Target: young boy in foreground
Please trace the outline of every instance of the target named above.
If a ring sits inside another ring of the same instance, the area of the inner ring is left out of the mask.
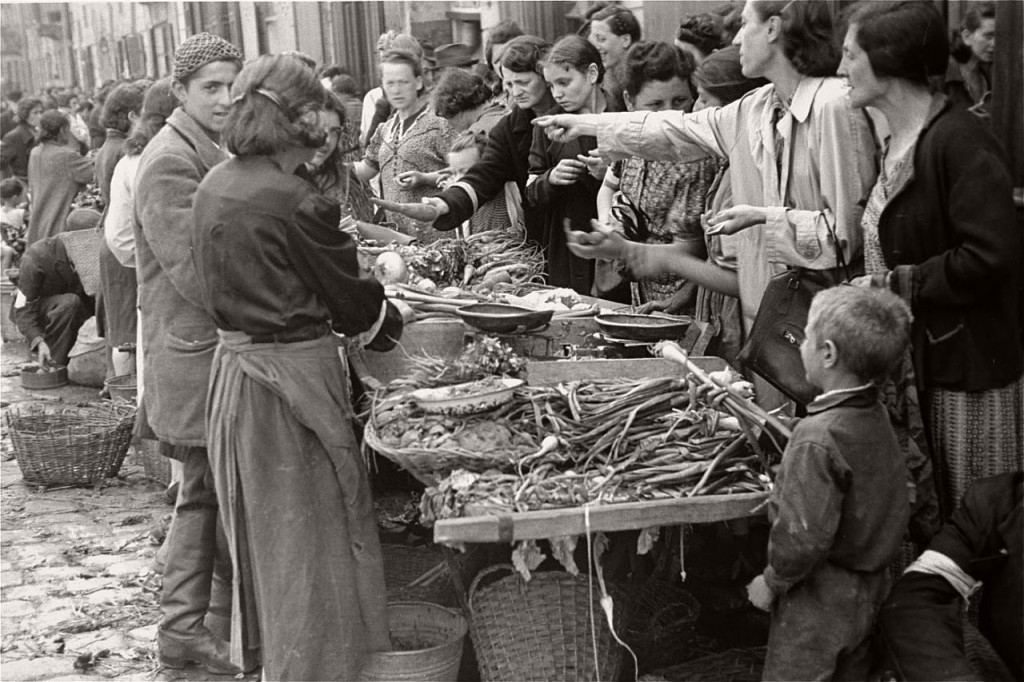
[[[870,666],[869,635],[887,588],[886,567],[897,553],[908,524],[909,514],[905,461],[874,381],[885,374],[901,356],[909,340],[910,312],[898,297],[886,291],[844,286],[819,292],[810,309],[801,354],[808,382],[824,391],[807,406],[808,416],[798,424],[786,449],[769,504],[770,532],[767,569],[747,586],[751,604],[772,614],[763,680],[866,679]]]

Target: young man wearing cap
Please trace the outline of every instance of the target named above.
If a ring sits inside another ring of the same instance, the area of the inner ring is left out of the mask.
[[[175,53],[172,89],[180,104],[141,154],[135,189],[135,243],[146,382],[137,426],[139,434],[160,440],[163,452],[184,464],[163,576],[162,618],[157,637],[161,665],[179,669],[193,662],[214,673],[233,675],[243,671],[229,662],[230,562],[222,534],[218,543],[218,505],[207,455],[205,417],[207,387],[217,337],[216,328],[204,306],[191,253],[193,202],[198,185],[209,170],[228,156],[217,144],[231,105],[230,87],[241,68],[242,56],[237,48],[218,37],[205,32],[188,38]]]

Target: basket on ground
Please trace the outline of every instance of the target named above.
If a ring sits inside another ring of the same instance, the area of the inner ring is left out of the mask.
[[[123,462],[130,440],[135,417],[135,405],[125,402],[106,402],[85,407],[72,407],[50,403],[29,403],[12,408],[5,414],[14,452],[26,483],[30,485],[49,486],[89,485],[117,475]]]
[[[649,579],[630,590],[630,613],[622,635],[623,639],[636,654],[641,672],[661,669],[676,663],[685,655],[687,646],[692,639],[700,612],[700,603],[686,590],[676,584],[656,579]]]
[[[456,610],[425,602],[394,602],[388,604],[388,619],[393,651],[371,653],[367,657],[359,679],[366,681],[455,681],[457,677],[467,630],[466,618]]]
[[[137,398],[137,376],[134,374],[121,374],[106,380],[104,384],[111,398],[115,400],[125,400],[135,402]]]
[[[552,680],[618,680],[623,651],[613,637],[599,602],[600,592],[595,578],[592,599],[586,576],[577,578],[566,572],[558,571],[533,573],[531,580],[525,584],[510,565],[497,565],[480,572],[470,587],[470,623],[471,636],[483,681]],[[512,573],[480,588],[482,579],[499,571],[507,571]],[[620,630],[624,604],[618,597],[615,601],[616,629]]]

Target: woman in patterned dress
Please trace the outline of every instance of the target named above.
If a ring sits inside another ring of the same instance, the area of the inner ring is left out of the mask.
[[[887,287],[905,298],[914,312],[913,369],[924,400],[924,418],[942,484],[943,514],[950,515],[972,480],[1024,468],[1024,357],[1020,329],[1021,243],[1015,221],[1011,179],[1000,145],[973,115],[956,109],[944,94],[931,94],[927,79],[944,72],[948,45],[941,16],[929,2],[866,3],[851,18],[840,71],[850,83],[853,107],[874,107],[885,115],[891,134],[886,143],[880,176],[870,195],[863,217],[866,274],[857,284]]]
[[[723,161],[710,154],[705,158],[690,162],[650,161],[634,157],[617,162],[607,172],[598,195],[598,219],[619,229],[625,228],[627,236],[636,241],[652,244],[684,243],[689,253],[701,258],[706,257],[701,219],[705,199]],[[627,111],[691,110],[695,99],[690,83],[694,60],[685,52],[665,42],[640,42],[630,48],[625,59],[626,82],[624,95]],[[671,313],[693,312],[695,289],[679,277],[663,275],[644,278],[632,283],[632,303],[647,310],[659,310]],[[643,226],[622,224],[621,218],[631,213],[622,209],[630,205],[645,217]]]
[[[435,176],[428,181],[432,174],[447,167],[446,157],[454,137],[454,132],[445,120],[433,113],[422,97],[424,86],[421,63],[415,54],[405,50],[392,50],[384,55],[381,66],[383,91],[395,111],[388,120],[377,128],[368,144],[363,161],[355,163],[355,172],[360,179],[367,181],[379,172],[382,199],[399,203],[418,203],[423,198],[439,194]],[[400,232],[416,237],[419,241],[427,243],[440,239],[442,234],[431,227],[393,211],[386,211],[387,218]],[[419,171],[411,175],[406,171]]]

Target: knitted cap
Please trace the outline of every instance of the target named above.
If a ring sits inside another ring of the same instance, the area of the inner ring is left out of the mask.
[[[167,77],[153,83],[146,91],[141,112],[141,116],[158,115],[168,117],[179,104],[171,89],[172,77]]]
[[[241,52],[233,45],[219,36],[204,32],[191,36],[181,44],[175,52],[173,78],[179,81],[183,81],[202,67],[209,63],[217,61],[233,61],[241,64],[243,60]]]

